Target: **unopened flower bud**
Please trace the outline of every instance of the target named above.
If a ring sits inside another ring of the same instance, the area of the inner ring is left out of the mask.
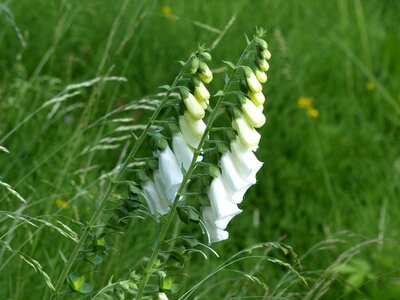
[[[246,82],[249,88],[252,92],[260,92],[262,89],[262,87],[260,83],[252,70],[248,67],[244,67],[244,73]]]
[[[187,109],[192,117],[197,120],[204,118],[205,114],[204,108],[202,106],[190,92],[186,89],[182,89],[180,90],[181,96]]]
[[[243,113],[250,125],[256,128],[259,128],[265,124],[266,119],[263,113],[257,107],[252,101],[247,98],[246,98],[245,102],[241,107]]]
[[[262,92],[254,93],[250,91],[247,94],[247,95],[257,106],[262,105],[263,105],[265,101],[265,97],[263,93]]]
[[[260,83],[265,83],[267,80],[267,74],[263,71],[257,67],[255,70],[255,73],[256,77]]]
[[[194,88],[194,93],[193,93],[195,97],[199,103],[206,102],[206,104],[210,97],[210,94],[206,87],[204,85],[198,78],[195,77],[192,79]]]
[[[260,38],[259,37],[256,41],[258,46],[259,46],[260,49],[266,50],[268,47],[268,45],[266,41]]]
[[[202,51],[202,52],[199,53],[199,56],[205,60],[207,61],[211,61],[212,59],[212,57],[210,53]]]
[[[258,66],[260,70],[265,72],[269,70],[269,66],[268,62],[264,59],[257,58],[256,61],[255,60],[257,66]]]
[[[238,137],[240,141],[244,146],[249,148],[254,151],[256,151],[258,147],[258,146],[261,136],[248,122],[245,118],[241,117],[237,118],[235,118],[232,123],[232,127],[238,132]]]
[[[265,50],[259,51],[259,53],[258,53],[261,58],[264,59],[269,60],[271,58],[271,54],[269,50],[267,49],[263,49]]]
[[[195,74],[197,71],[199,67],[200,62],[198,58],[197,57],[193,57],[190,63],[189,71],[191,74]]]
[[[198,73],[200,78],[203,82],[207,84],[211,82],[213,78],[212,72],[211,71],[207,64],[201,61],[198,69]]]

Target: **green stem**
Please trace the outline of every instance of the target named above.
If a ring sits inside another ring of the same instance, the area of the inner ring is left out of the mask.
[[[155,120],[163,108],[171,93],[172,88],[176,86],[184,73],[189,62],[191,58],[189,58],[179,73],[176,77],[169,90],[161,101],[159,105],[150,118],[144,130],[136,142],[132,141],[130,147],[134,142],[134,146],[121,166],[118,172],[110,183],[107,190],[105,196],[101,200],[97,208],[91,218],[88,224],[85,228],[80,239],[74,248],[59,277],[55,287],[56,293],[52,296],[58,296],[59,291],[62,285],[65,280],[67,275],[76,259],[77,256],[80,250],[88,236],[91,229],[95,224],[108,201],[112,194],[118,182],[122,176],[129,163],[130,160],[134,157],[144,141],[149,131]]]
[[[183,179],[173,203],[170,213],[168,214],[159,234],[157,241],[149,261],[144,271],[144,276],[140,283],[137,295],[135,300],[141,300],[143,296],[144,290],[150,277],[153,272],[153,269],[165,237],[175,215],[179,200],[179,199],[183,192],[185,187],[195,168],[197,163],[197,159],[200,153],[206,138],[211,128],[211,127],[217,116],[218,111],[222,104],[226,92],[229,88],[239,68],[248,50],[255,40],[249,43],[243,52],[236,65],[237,66],[231,73],[222,91],[222,95],[218,99],[214,108],[206,125],[206,128],[198,146],[194,153],[193,159],[189,168]]]

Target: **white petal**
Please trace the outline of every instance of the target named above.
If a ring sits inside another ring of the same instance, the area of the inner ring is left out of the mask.
[[[192,132],[194,136],[200,139],[204,133],[206,126],[203,120],[197,120],[192,117],[188,112],[184,112],[184,117]]]
[[[264,164],[258,160],[254,153],[248,148],[242,145],[238,139],[231,142],[231,149],[234,160],[235,165],[237,168],[244,176],[249,181],[254,184],[256,181],[256,174],[262,166]]]
[[[148,181],[143,184],[143,194],[145,198],[150,210],[152,214],[157,215],[157,214],[162,215],[168,213],[169,209],[169,208],[166,202],[161,200],[160,196],[157,190],[156,186],[153,181]]]
[[[159,155],[159,168],[161,179],[164,185],[166,193],[167,199],[172,203],[182,182],[183,178],[182,172],[177,160],[172,150],[168,147],[161,151]]]
[[[253,101],[255,105],[260,106],[258,105],[263,105],[265,101],[265,97],[263,93],[262,92],[254,93],[250,91],[249,90],[247,94],[250,99],[251,100]]]
[[[267,74],[263,71],[258,68],[256,68],[255,73],[256,77],[260,83],[265,83],[267,80]]]
[[[227,225],[232,218],[243,211],[238,208],[238,207],[233,201],[231,197],[231,193],[227,189],[223,182],[222,175],[213,179],[211,183],[210,189],[208,195],[212,209],[216,216],[215,225],[221,229],[225,229]]]
[[[183,137],[187,144],[194,148],[197,148],[200,142],[200,138],[196,137],[193,133],[189,124],[184,116],[179,116],[179,121],[180,129],[182,133]]]
[[[180,133],[176,133],[178,134],[174,134],[172,141],[173,153],[174,151],[177,160],[179,164],[179,166],[183,166],[183,168],[187,171],[189,168],[193,158],[194,154],[192,149],[185,141],[182,134]],[[201,161],[203,156],[199,155],[197,159],[197,161]]]
[[[254,182],[249,181],[245,173],[242,173],[240,169],[235,166],[234,159],[232,153],[228,152],[222,155],[221,160],[221,167],[223,184],[230,195],[231,201],[237,203],[241,203],[243,199],[244,194],[248,189]]]
[[[210,94],[209,92],[202,82],[199,82],[197,86],[195,86],[194,91],[194,95],[197,100],[201,103],[201,102],[209,100],[210,96]]]
[[[237,130],[240,141],[243,145],[249,148],[254,151],[256,151],[258,147],[259,142],[261,138],[261,135],[253,128],[251,126],[244,117],[240,117],[235,119],[232,123],[232,127],[236,130]]]
[[[220,229],[215,226],[215,215],[211,208],[212,207],[206,207],[202,209],[202,213],[204,224],[208,233],[209,241],[211,243],[213,243],[228,239],[229,235],[227,231]]]

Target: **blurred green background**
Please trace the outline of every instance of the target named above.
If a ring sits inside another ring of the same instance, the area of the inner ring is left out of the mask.
[[[47,299],[51,294],[42,275],[27,264],[24,257],[35,259],[55,283],[63,265],[62,253],[68,256],[75,243],[38,219],[57,225],[57,219],[80,233],[81,229],[74,222],[87,222],[106,183],[98,177],[112,170],[126,149],[127,139],[113,142],[113,149],[90,150],[103,138],[130,135],[127,131],[116,132],[116,127],[132,123],[114,123],[102,117],[111,111],[158,92],[158,86],[171,83],[180,68],[177,61],[186,59],[200,44],[213,45],[211,66],[215,79],[208,88],[214,93],[221,88],[226,70],[223,60],[236,61],[245,47],[245,34],[252,36],[257,26],[267,29],[266,37],[272,56],[265,89],[267,124],[261,129],[262,141],[257,155],[265,165],[258,175],[258,183],[247,194],[242,206],[244,212],[229,224],[230,239],[213,246],[221,258],[195,256],[187,268],[186,289],[204,278],[212,269],[237,251],[260,242],[281,241],[291,246],[302,259],[301,273],[308,281],[308,286],[295,283],[280,298],[317,299],[317,294],[310,293],[324,279],[329,278],[330,266],[344,254],[353,270],[340,272],[323,294],[323,299],[398,299],[400,294],[399,249],[400,206],[399,196],[400,180],[400,25],[400,2],[396,0],[343,0],[193,1],[19,0],[1,0],[0,8],[0,146],[6,147],[10,153],[0,152],[0,181],[9,184],[28,201],[24,204],[0,185],[0,299]],[[124,234],[115,238],[113,251],[98,268],[88,271],[87,278],[101,288],[113,274],[115,278],[124,278],[143,255],[147,255],[159,227],[149,220],[133,219]],[[239,292],[232,285],[239,276],[233,272],[222,272],[206,290],[205,299],[253,296],[272,300],[287,269],[273,264],[244,261],[233,269],[254,273],[268,285],[267,291],[255,283],[241,278]],[[70,95],[61,102],[43,107],[44,103],[58,96],[71,84],[88,81],[99,76],[125,77],[128,81],[110,80],[79,89],[80,95]],[[148,115],[141,109],[115,116],[134,119],[134,124],[144,124]],[[77,299],[78,295],[66,295],[65,299]]]

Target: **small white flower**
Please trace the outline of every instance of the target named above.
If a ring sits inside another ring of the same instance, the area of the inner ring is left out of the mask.
[[[193,93],[195,97],[199,103],[206,102],[206,104],[210,97],[210,93],[201,81],[197,81],[195,86],[194,89],[194,93]]]
[[[150,181],[145,182],[142,187],[143,189],[143,194],[150,210],[153,215],[163,215],[169,212],[168,202],[165,200],[163,201],[158,192],[156,186],[154,182],[150,180]]]
[[[257,106],[262,105],[263,105],[265,101],[265,97],[263,93],[262,92],[254,93],[250,91],[248,91],[247,95]]]
[[[216,217],[211,207],[204,207],[202,210],[202,214],[205,227],[207,231],[210,244],[211,243],[213,243],[228,239],[229,235],[227,231],[220,229],[215,226],[215,223]]]
[[[199,76],[202,81],[207,84],[211,82],[213,78],[212,72],[211,71],[207,64],[203,62],[200,62],[199,68],[198,71]]]
[[[253,71],[248,67],[247,66],[244,70],[245,74],[245,77],[247,85],[252,92],[256,93],[261,92],[262,88],[261,84],[258,80]]]
[[[256,173],[259,171],[263,164],[262,162],[258,160],[254,153],[248,148],[242,145],[238,139],[231,142],[231,149],[234,160],[234,164],[239,171],[245,178],[252,183],[256,183]]]
[[[183,178],[182,172],[177,160],[172,150],[168,147],[163,150],[159,153],[159,166],[160,178],[164,186],[167,199],[172,203],[175,197],[182,182]]]
[[[267,80],[267,74],[263,71],[258,68],[256,68],[255,73],[256,77],[260,83],[265,83]]]
[[[184,139],[182,133],[178,133],[173,135],[172,142],[173,151],[180,166],[184,166],[182,167],[187,171],[189,168],[193,158],[194,154],[192,148],[190,148]],[[202,160],[202,156],[198,155],[197,161],[201,161]]]
[[[208,194],[212,210],[216,217],[214,221],[216,227],[220,229],[225,229],[227,225],[233,217],[242,212],[238,207],[232,200],[231,195],[224,184],[222,176],[218,176],[212,180]]]
[[[255,151],[257,150],[258,146],[261,136],[254,128],[252,128],[245,118],[241,117],[234,119],[232,123],[232,127],[238,132],[238,137],[241,143],[252,150]]]
[[[231,197],[231,201],[237,203],[241,203],[243,199],[245,193],[251,185],[255,183],[255,176],[253,181],[249,181],[249,179],[246,175],[241,169],[236,167],[234,160],[235,160],[231,152],[227,152],[222,155],[221,160],[222,179],[223,183]]]
[[[257,107],[252,101],[247,98],[246,98],[245,102],[242,104],[241,108],[243,113],[250,125],[256,128],[260,128],[261,127],[265,124],[266,120],[266,119],[263,113]]]
[[[183,99],[185,105],[190,114],[194,119],[198,120],[204,118],[205,114],[204,108],[202,106],[191,93],[187,93]]]

